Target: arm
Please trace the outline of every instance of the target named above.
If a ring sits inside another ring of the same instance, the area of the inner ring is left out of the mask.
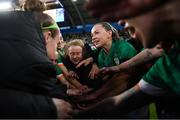
[[[105,118],[120,117],[125,113],[132,111],[149,103],[153,101],[154,98],[151,96],[144,93],[140,90],[138,86],[136,86],[119,95],[114,97],[108,98],[82,111],[75,113],[74,116],[78,118],[91,118],[89,117],[98,118]]]
[[[63,74],[61,74],[57,76],[57,79],[63,84],[67,86],[67,88],[75,89],[76,87],[67,80],[66,79]]]
[[[86,59],[81,61],[76,67],[77,68],[81,67],[82,65],[87,66],[89,64],[93,62],[93,58],[91,57],[90,57]]]
[[[85,102],[97,99],[101,99],[112,96],[119,94],[124,91],[128,88],[128,81],[130,81],[130,79],[134,79],[135,76],[138,77],[135,75],[134,77],[134,73],[138,74],[140,72],[139,70],[135,72],[133,72],[143,66],[141,65],[143,64],[154,59],[158,57],[162,54],[163,51],[160,47],[159,49],[159,45],[157,45],[157,46],[151,49],[146,49],[134,57],[127,61],[117,66],[111,67],[109,68],[113,68],[116,67],[116,72],[120,72],[119,73],[115,75],[109,80],[99,89],[93,93],[89,95],[81,97],[78,98],[80,99],[76,101],[81,102]],[[106,73],[110,71],[105,71],[104,74],[108,74]]]
[[[163,51],[163,50],[159,44],[157,45],[153,48],[149,49],[146,49],[141,52],[134,57],[127,61],[119,65],[119,69],[122,70],[127,70],[132,68],[137,67],[148,62],[153,60],[156,59],[162,55]]]
[[[114,72],[121,72],[119,71],[124,72],[122,71],[127,72],[134,72],[133,70],[140,67],[144,64],[146,64],[146,63],[156,59],[162,55],[163,51],[163,50],[159,44],[157,45],[153,48],[149,49],[146,49],[142,51],[134,57],[127,61],[122,63],[122,64],[116,66],[105,68],[103,68],[99,71],[104,74],[111,72],[109,73]]]
[[[58,63],[58,67],[63,71],[61,72],[65,75],[66,79],[69,75],[69,73],[66,67],[63,63]]]
[[[74,86],[75,86],[76,89],[83,90],[87,89],[87,86],[82,85],[79,81],[74,78],[69,78],[68,81]]]
[[[81,96],[78,96],[77,100],[75,100],[76,102],[81,103],[91,102],[95,100],[101,100],[105,98],[110,97],[110,95],[114,95],[113,96],[121,93],[126,90],[127,90],[128,81],[130,78],[130,76],[126,73],[120,73],[115,75],[102,86],[101,88],[90,94]]]
[[[89,73],[89,77],[92,79],[93,79],[98,75],[99,71],[99,69],[96,63],[93,63],[91,70]]]

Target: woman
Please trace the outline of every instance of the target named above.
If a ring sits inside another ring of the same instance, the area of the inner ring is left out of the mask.
[[[102,48],[98,56],[98,66],[101,67],[99,68],[112,66],[120,64],[125,61],[131,58],[136,55],[136,51],[133,46],[129,44],[129,43],[125,41],[121,38],[120,38],[116,29],[112,27],[109,23],[105,22],[95,24],[91,31],[92,37],[92,41],[94,45],[98,48]]]
[[[106,22],[101,22],[103,23],[99,23],[95,24],[91,31],[92,37],[92,41],[94,45],[98,48],[101,48],[97,58],[93,58],[96,59],[97,59],[98,63],[97,63],[100,68],[114,66],[118,65],[122,63],[136,55],[136,51],[132,45],[131,45],[127,42],[119,37],[117,30],[110,25],[110,24]],[[88,101],[93,100],[106,98],[106,97],[115,95],[127,89],[129,76],[127,75],[129,74],[118,74],[112,73],[114,74],[106,74],[106,76],[102,76],[102,77],[104,80],[105,84],[102,85],[102,87],[93,93],[86,96],[79,97],[77,98],[77,102]]]

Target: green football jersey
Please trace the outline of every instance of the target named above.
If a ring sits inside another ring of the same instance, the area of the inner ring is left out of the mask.
[[[165,89],[170,89],[179,95],[180,95],[180,48],[179,43],[176,42],[174,47],[168,52],[165,52],[162,57],[160,57],[157,61],[151,68],[148,72],[142,79],[149,83],[157,87]]]
[[[56,75],[58,76],[62,74],[63,74],[61,68],[58,66],[65,65],[62,63],[62,59],[60,55],[58,57],[57,65],[55,65],[56,71]]]
[[[107,67],[114,66],[120,64],[125,61],[135,56],[137,53],[135,49],[131,44],[124,40],[113,40],[111,48],[108,54],[106,53],[104,49],[101,49],[101,50],[98,56],[98,65],[101,69],[103,67]]]

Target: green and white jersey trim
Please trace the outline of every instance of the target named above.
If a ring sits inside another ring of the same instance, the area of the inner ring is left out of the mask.
[[[142,79],[141,79],[139,83],[138,84],[139,87],[141,91],[145,93],[150,95],[155,96],[165,95],[165,94],[169,92],[165,90],[166,89],[160,88],[149,83]]]

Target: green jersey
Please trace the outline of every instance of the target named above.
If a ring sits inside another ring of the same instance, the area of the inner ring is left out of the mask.
[[[179,95],[180,95],[180,51],[179,53],[180,49],[179,43],[176,43],[174,47],[168,53],[164,53],[162,57],[158,59],[158,60],[152,67],[149,71],[143,78],[144,81],[150,84],[159,88],[166,89],[170,89]]]
[[[137,54],[137,53],[134,47],[129,43],[124,40],[113,40],[111,48],[109,52],[110,53],[105,53],[107,52],[103,49],[102,48],[98,56],[98,65],[101,69],[103,67],[107,67],[114,66],[120,64],[125,61],[131,58]]]
[[[62,75],[63,74],[61,68],[58,66],[63,66],[65,64],[62,63],[62,59],[60,55],[58,57],[57,65],[55,65],[56,71],[56,73],[57,77]]]

